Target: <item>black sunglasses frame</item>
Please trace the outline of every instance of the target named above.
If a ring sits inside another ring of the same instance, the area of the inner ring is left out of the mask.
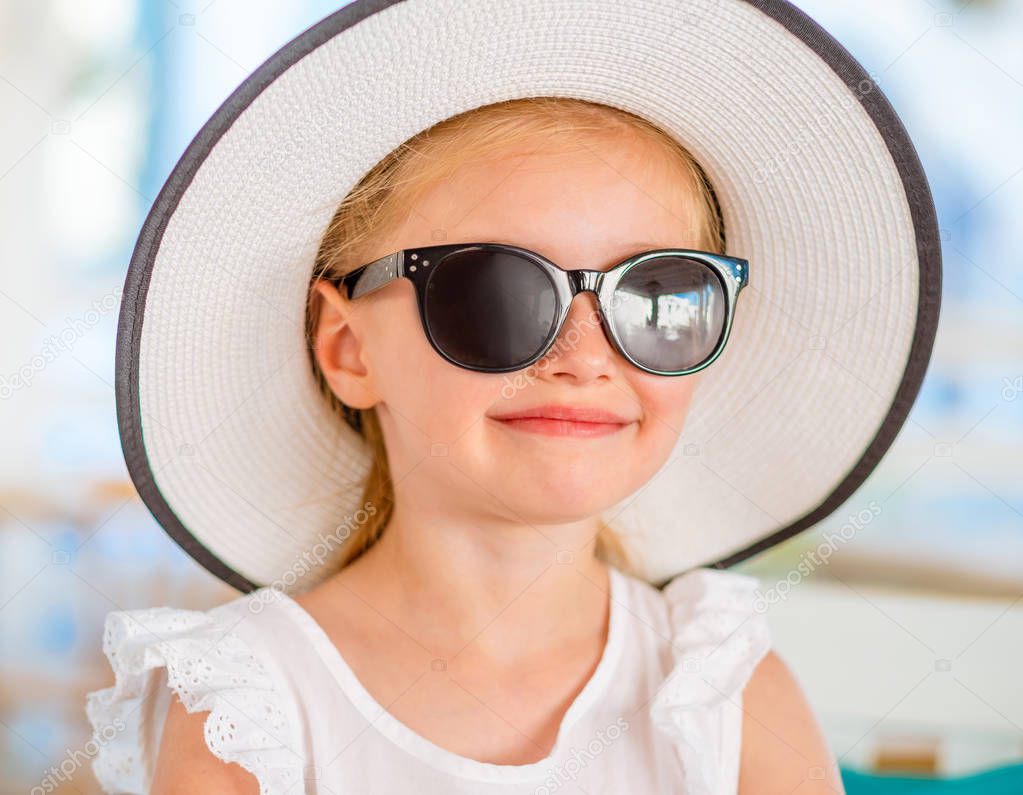
[[[635,367],[654,375],[677,376],[694,373],[707,367],[720,355],[730,334],[738,294],[748,283],[749,262],[745,259],[691,249],[656,249],[633,255],[606,271],[562,268],[547,258],[526,248],[503,243],[456,243],[404,249],[389,254],[357,268],[333,281],[345,290],[348,299],[355,299],[380,288],[398,278],[408,278],[415,286],[421,323],[428,340],[436,352],[454,365],[477,372],[496,373],[514,372],[530,366],[544,356],[559,337],[573,299],[579,292],[590,291],[596,295],[604,333],[614,348]],[[425,310],[427,287],[431,275],[449,255],[471,250],[493,251],[517,255],[531,261],[546,272],[556,292],[557,316],[544,343],[529,360],[509,366],[496,368],[468,365],[450,356],[434,339]],[[711,270],[722,285],[726,301],[725,319],[720,337],[711,353],[697,365],[683,370],[667,371],[652,369],[638,362],[625,350],[611,320],[612,299],[619,282],[632,269],[651,260],[663,257],[682,257],[700,262]]]

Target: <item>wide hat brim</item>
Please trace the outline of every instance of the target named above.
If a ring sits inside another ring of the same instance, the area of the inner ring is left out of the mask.
[[[750,260],[750,275],[725,352],[705,371],[672,456],[640,490],[602,516],[638,555],[639,575],[658,586],[694,566],[728,567],[815,524],[841,506],[875,468],[901,429],[923,380],[938,322],[941,282],[940,244],[932,198],[918,156],[898,117],[874,81],[841,45],[804,13],[781,0],[473,0],[358,0],[311,27],[268,59],[232,93],[193,140],[167,180],[142,228],[127,274],[117,336],[117,407],[120,436],[130,475],[146,505],[174,540],[210,571],[243,592],[267,584],[301,592],[334,571],[342,546],[329,540],[359,512],[370,458],[361,437],[328,409],[307,361],[304,319],[307,288],[319,240],[338,203],[371,167],[398,144],[444,118],[491,102],[532,95],[577,97],[616,106],[655,122],[689,148],[705,168],[719,198],[730,254]]]

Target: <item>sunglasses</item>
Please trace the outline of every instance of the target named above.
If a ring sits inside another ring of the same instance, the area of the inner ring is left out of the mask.
[[[636,254],[606,271],[562,268],[538,253],[517,246],[495,243],[458,243],[405,249],[386,255],[332,281],[344,288],[349,299],[356,299],[404,276],[415,286],[420,319],[429,343],[443,358],[460,367],[478,372],[499,373],[523,369],[540,359],[558,339],[574,295],[587,290],[596,294],[604,333],[612,346],[630,363],[648,373],[667,376],[689,375],[710,365],[722,351],[730,331],[737,295],[748,282],[748,260],[689,249],[658,249]]]

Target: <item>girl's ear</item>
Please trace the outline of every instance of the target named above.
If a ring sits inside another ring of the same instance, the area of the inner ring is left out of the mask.
[[[312,339],[313,351],[323,375],[333,391],[341,401],[354,408],[372,408],[380,399],[375,390],[370,372],[364,363],[363,330],[358,322],[359,312],[355,311],[352,303],[331,283],[321,280],[315,283],[313,288],[316,294],[311,299],[319,302],[319,311]]]

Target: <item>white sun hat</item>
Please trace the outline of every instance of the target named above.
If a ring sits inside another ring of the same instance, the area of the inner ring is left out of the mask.
[[[305,31],[268,59],[233,92],[192,141],[160,192],[143,226],[127,274],[117,336],[117,407],[120,436],[130,475],[144,502],[171,537],[207,569],[241,591],[281,581],[288,592],[304,590],[334,571],[342,545],[328,542],[362,510],[362,481],[371,463],[363,437],[329,410],[308,364],[304,323],[306,294],[319,241],[338,204],[369,169],[400,143],[449,116],[493,102],[535,95],[572,97],[604,103],[649,119],[683,143],[703,165],[719,200],[730,255],[748,259],[750,272],[726,349],[704,373],[673,454],[640,490],[604,512],[603,518],[638,555],[641,577],[658,586],[694,566],[728,567],[815,524],[841,506],[876,467],[904,423],[924,377],[939,319],[941,256],[936,216],[926,177],[905,128],[875,82],[842,46],[803,12],[779,0],[357,0]]]

